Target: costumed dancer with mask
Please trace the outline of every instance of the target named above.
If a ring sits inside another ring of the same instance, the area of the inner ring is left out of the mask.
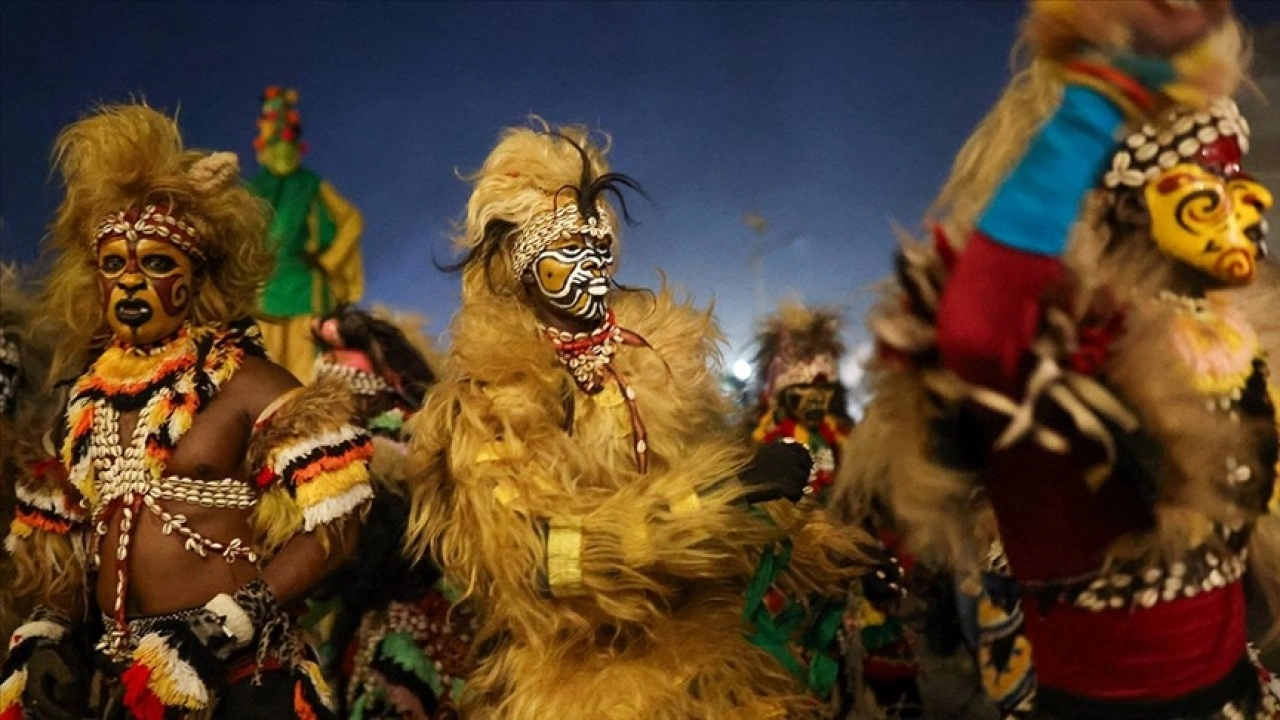
[[[932,245],[905,245],[893,297],[871,320],[881,346],[878,396],[848,452],[850,480],[879,484],[914,541],[970,571],[980,569],[977,557],[988,545],[973,538],[980,514],[992,514],[1017,588],[1038,685],[1033,716],[1065,720],[1108,718],[1274,719],[1280,711],[1268,674],[1256,662],[1245,633],[1245,573],[1273,599],[1277,583],[1277,392],[1264,358],[1280,349],[1275,308],[1280,305],[1276,269],[1264,262],[1265,211],[1273,197],[1242,170],[1249,128],[1227,96],[1238,80],[1241,36],[1226,2],[1033,2],[1026,31],[1036,55],[963,148],[934,211],[939,224]],[[976,489],[984,500],[964,513]]]
[[[314,322],[313,335],[321,352],[314,367],[315,379],[333,378],[348,385],[358,399],[358,412],[376,447],[371,465],[375,497],[354,559],[327,582],[312,610],[329,610],[332,623],[326,633],[341,670],[347,714],[353,720],[409,717],[442,720],[458,718],[456,706],[469,665],[472,614],[465,604],[455,605],[435,566],[425,559],[415,563],[405,556],[402,543],[406,530],[413,479],[407,468],[408,423],[436,378],[428,363],[429,346],[410,319],[344,305]]]
[[[789,598],[838,595],[859,570],[853,536],[794,509],[812,467],[807,452],[794,445],[769,445],[752,458],[735,436],[711,366],[719,336],[710,316],[674,299],[667,288],[654,292],[617,287],[614,280],[622,191],[636,186],[630,178],[610,171],[601,148],[582,127],[548,128],[507,129],[477,174],[460,236],[463,295],[443,376],[414,420],[411,461],[423,479],[416,483],[410,540],[420,553],[433,552],[449,580],[476,606],[478,665],[468,679],[462,708],[470,718],[789,718],[821,715],[823,704],[807,691],[810,670],[821,676],[835,668],[794,651],[805,640],[788,634],[806,617],[806,608],[787,602],[788,624],[751,627],[747,622],[773,585]]]
[[[50,235],[56,261],[42,305],[41,316],[64,324],[51,366],[52,378],[80,372],[72,383],[56,443],[68,478],[41,477],[31,491],[33,514],[12,529],[9,546],[22,567],[59,575],[63,594],[49,597],[13,635],[2,671],[0,718],[42,717],[225,718],[331,717],[329,692],[283,609],[302,597],[354,547],[358,513],[371,498],[367,467],[372,445],[364,430],[350,423],[354,404],[345,387],[327,382],[301,388],[286,370],[266,360],[251,314],[270,261],[264,246],[266,220],[260,204],[240,182],[235,155],[186,150],[173,120],[144,105],[106,106],[62,130],[54,151],[66,190]],[[101,675],[90,710],[82,706],[89,672],[75,662],[77,645],[91,648]]]
[[[38,516],[38,498],[29,492],[34,483],[30,476],[56,471],[56,462],[51,462],[41,448],[41,436],[57,413],[56,400],[46,389],[44,374],[48,367],[50,343],[55,334],[33,332],[31,324],[32,304],[20,269],[0,264],[0,439],[0,525],[21,531]],[[7,638],[30,612],[34,603],[44,590],[44,583],[57,581],[57,575],[42,577],[30,571],[21,572],[24,584],[17,584],[18,571],[13,554],[0,553],[0,637]]]
[[[254,146],[261,169],[247,181],[251,191],[271,205],[270,248],[275,258],[274,269],[262,291],[259,310],[263,322],[262,333],[269,356],[304,381],[312,377],[311,367],[317,353],[311,337],[311,322],[342,304],[358,302],[363,292],[363,267],[359,244],[364,222],[358,209],[337,192],[332,184],[301,164],[308,147],[302,139],[297,90],[271,86],[264,91]]]
[[[784,303],[775,314],[765,319],[756,337],[755,376],[761,380],[754,416],[753,441],[766,444],[790,439],[807,447],[814,459],[814,471],[804,493],[822,506],[827,504],[843,446],[855,424],[847,410],[847,393],[838,373],[845,348],[840,335],[840,319],[837,311],[809,307],[793,301]],[[844,655],[849,661],[843,682],[857,698],[870,691],[875,704],[896,718],[916,718],[922,712],[913,642],[899,615],[904,594],[903,569],[892,549],[895,539],[887,526],[878,529],[871,509],[864,508],[859,518],[879,541],[865,548],[876,564],[851,590],[848,607],[830,608],[845,615]]]

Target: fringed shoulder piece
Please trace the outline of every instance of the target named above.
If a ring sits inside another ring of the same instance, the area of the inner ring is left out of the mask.
[[[4,545],[13,562],[15,571],[13,587],[4,589],[13,596],[47,602],[67,597],[77,589],[73,584],[83,579],[84,541],[81,531],[86,527],[87,516],[80,503],[80,495],[71,485],[61,464],[51,457],[23,463],[20,475],[16,483],[16,508]]]
[[[373,444],[368,434],[354,423],[354,402],[348,389],[339,381],[322,380],[290,393],[255,424],[247,455],[248,469],[257,488],[264,493],[252,516],[255,543],[267,554],[277,549],[298,532],[314,532],[324,529],[364,507],[373,496],[367,465],[373,454]]]

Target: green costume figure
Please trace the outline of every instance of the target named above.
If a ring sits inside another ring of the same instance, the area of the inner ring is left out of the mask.
[[[260,308],[264,341],[270,356],[302,380],[310,380],[315,353],[310,330],[313,318],[323,316],[339,305],[360,300],[363,289],[363,271],[359,245],[364,223],[359,211],[316,173],[300,165],[307,146],[302,140],[296,90],[271,86],[265,92],[254,145],[261,170],[247,181],[251,190],[270,204],[274,212],[269,234],[276,266],[261,295]]]

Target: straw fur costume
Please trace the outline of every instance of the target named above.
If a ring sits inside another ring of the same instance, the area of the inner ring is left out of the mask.
[[[60,714],[148,719],[209,717],[216,711],[246,718],[294,713],[301,717],[330,717],[328,690],[268,583],[274,558],[313,542],[325,558],[346,540],[336,529],[368,503],[368,436],[349,423],[354,407],[345,386],[329,383],[299,390],[284,370],[266,363],[257,327],[248,318],[268,267],[263,208],[240,183],[235,155],[185,150],[173,120],[144,105],[106,106],[62,131],[54,152],[67,189],[50,237],[57,259],[36,319],[37,328],[61,327],[51,364],[54,379],[75,374],[52,448],[59,458],[34,476],[6,546],[19,562],[19,584],[36,584],[42,603],[12,636],[0,676],[0,716],[7,720]],[[217,576],[241,584],[192,607],[158,613],[143,610],[172,600],[164,592],[192,592],[185,584]],[[161,545],[189,561],[184,579],[167,586],[134,571],[136,563],[171,562]],[[89,654],[103,674],[91,684]],[[249,403],[241,417],[231,414],[237,400]],[[285,573],[289,584],[315,580]]]
[[[1230,17],[1191,48],[1144,67],[1116,46],[1101,65],[1092,29],[1106,26],[1107,4],[1035,3],[1028,28],[1039,55],[1015,80],[963,149],[934,212],[939,220],[932,243],[903,242],[896,281],[870,324],[880,343],[876,399],[848,447],[842,492],[885,496],[917,548],[971,573],[984,569],[982,555],[1001,539],[1026,617],[1026,637],[1005,648],[1009,658],[1035,659],[1037,718],[1272,718],[1280,709],[1268,674],[1245,643],[1243,577],[1247,564],[1264,593],[1274,598],[1277,518],[1273,498],[1277,457],[1276,391],[1265,364],[1275,353],[1280,274],[1260,259],[1270,193],[1238,172],[1249,129],[1230,101],[1216,98],[1239,78],[1240,31]],[[1215,217],[1204,247],[1182,255],[1163,216],[1179,192],[1195,194],[1171,212],[1188,234]],[[1062,182],[1028,223],[1020,215],[1046,167]],[[1053,161],[1048,146],[1064,139],[1070,161]],[[1077,122],[1064,135],[1063,117]]]
[[[478,609],[477,668],[468,680],[465,709],[472,718],[771,718],[812,716],[821,710],[799,682],[763,648],[749,641],[744,598],[765,550],[781,583],[798,596],[829,590],[855,573],[853,544],[832,525],[809,524],[792,508],[780,508],[769,518],[742,501],[747,490],[735,480],[751,458],[734,438],[709,364],[717,359],[718,332],[709,314],[675,298],[669,289],[612,291],[611,320],[601,326],[618,338],[606,370],[594,376],[575,361],[566,367],[520,292],[521,229],[550,218],[568,203],[596,204],[597,216],[577,223],[574,232],[598,232],[600,218],[614,213],[592,189],[623,181],[608,172],[603,150],[576,126],[550,131],[508,129],[477,175],[459,243],[465,251],[462,306],[451,327],[453,344],[441,381],[413,422],[412,463],[423,472],[415,496],[410,539],[417,551],[438,557],[447,576]]]

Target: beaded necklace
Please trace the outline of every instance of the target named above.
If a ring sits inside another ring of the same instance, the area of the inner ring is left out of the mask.
[[[630,416],[634,455],[638,471],[643,474],[647,472],[648,466],[647,432],[635,401],[636,392],[611,364],[619,346],[651,347],[644,338],[617,325],[613,311],[609,309],[601,326],[588,333],[571,333],[539,324],[540,331],[552,345],[561,364],[568,369],[578,387],[587,395],[595,395],[604,390],[607,380],[612,378],[617,384]]]

